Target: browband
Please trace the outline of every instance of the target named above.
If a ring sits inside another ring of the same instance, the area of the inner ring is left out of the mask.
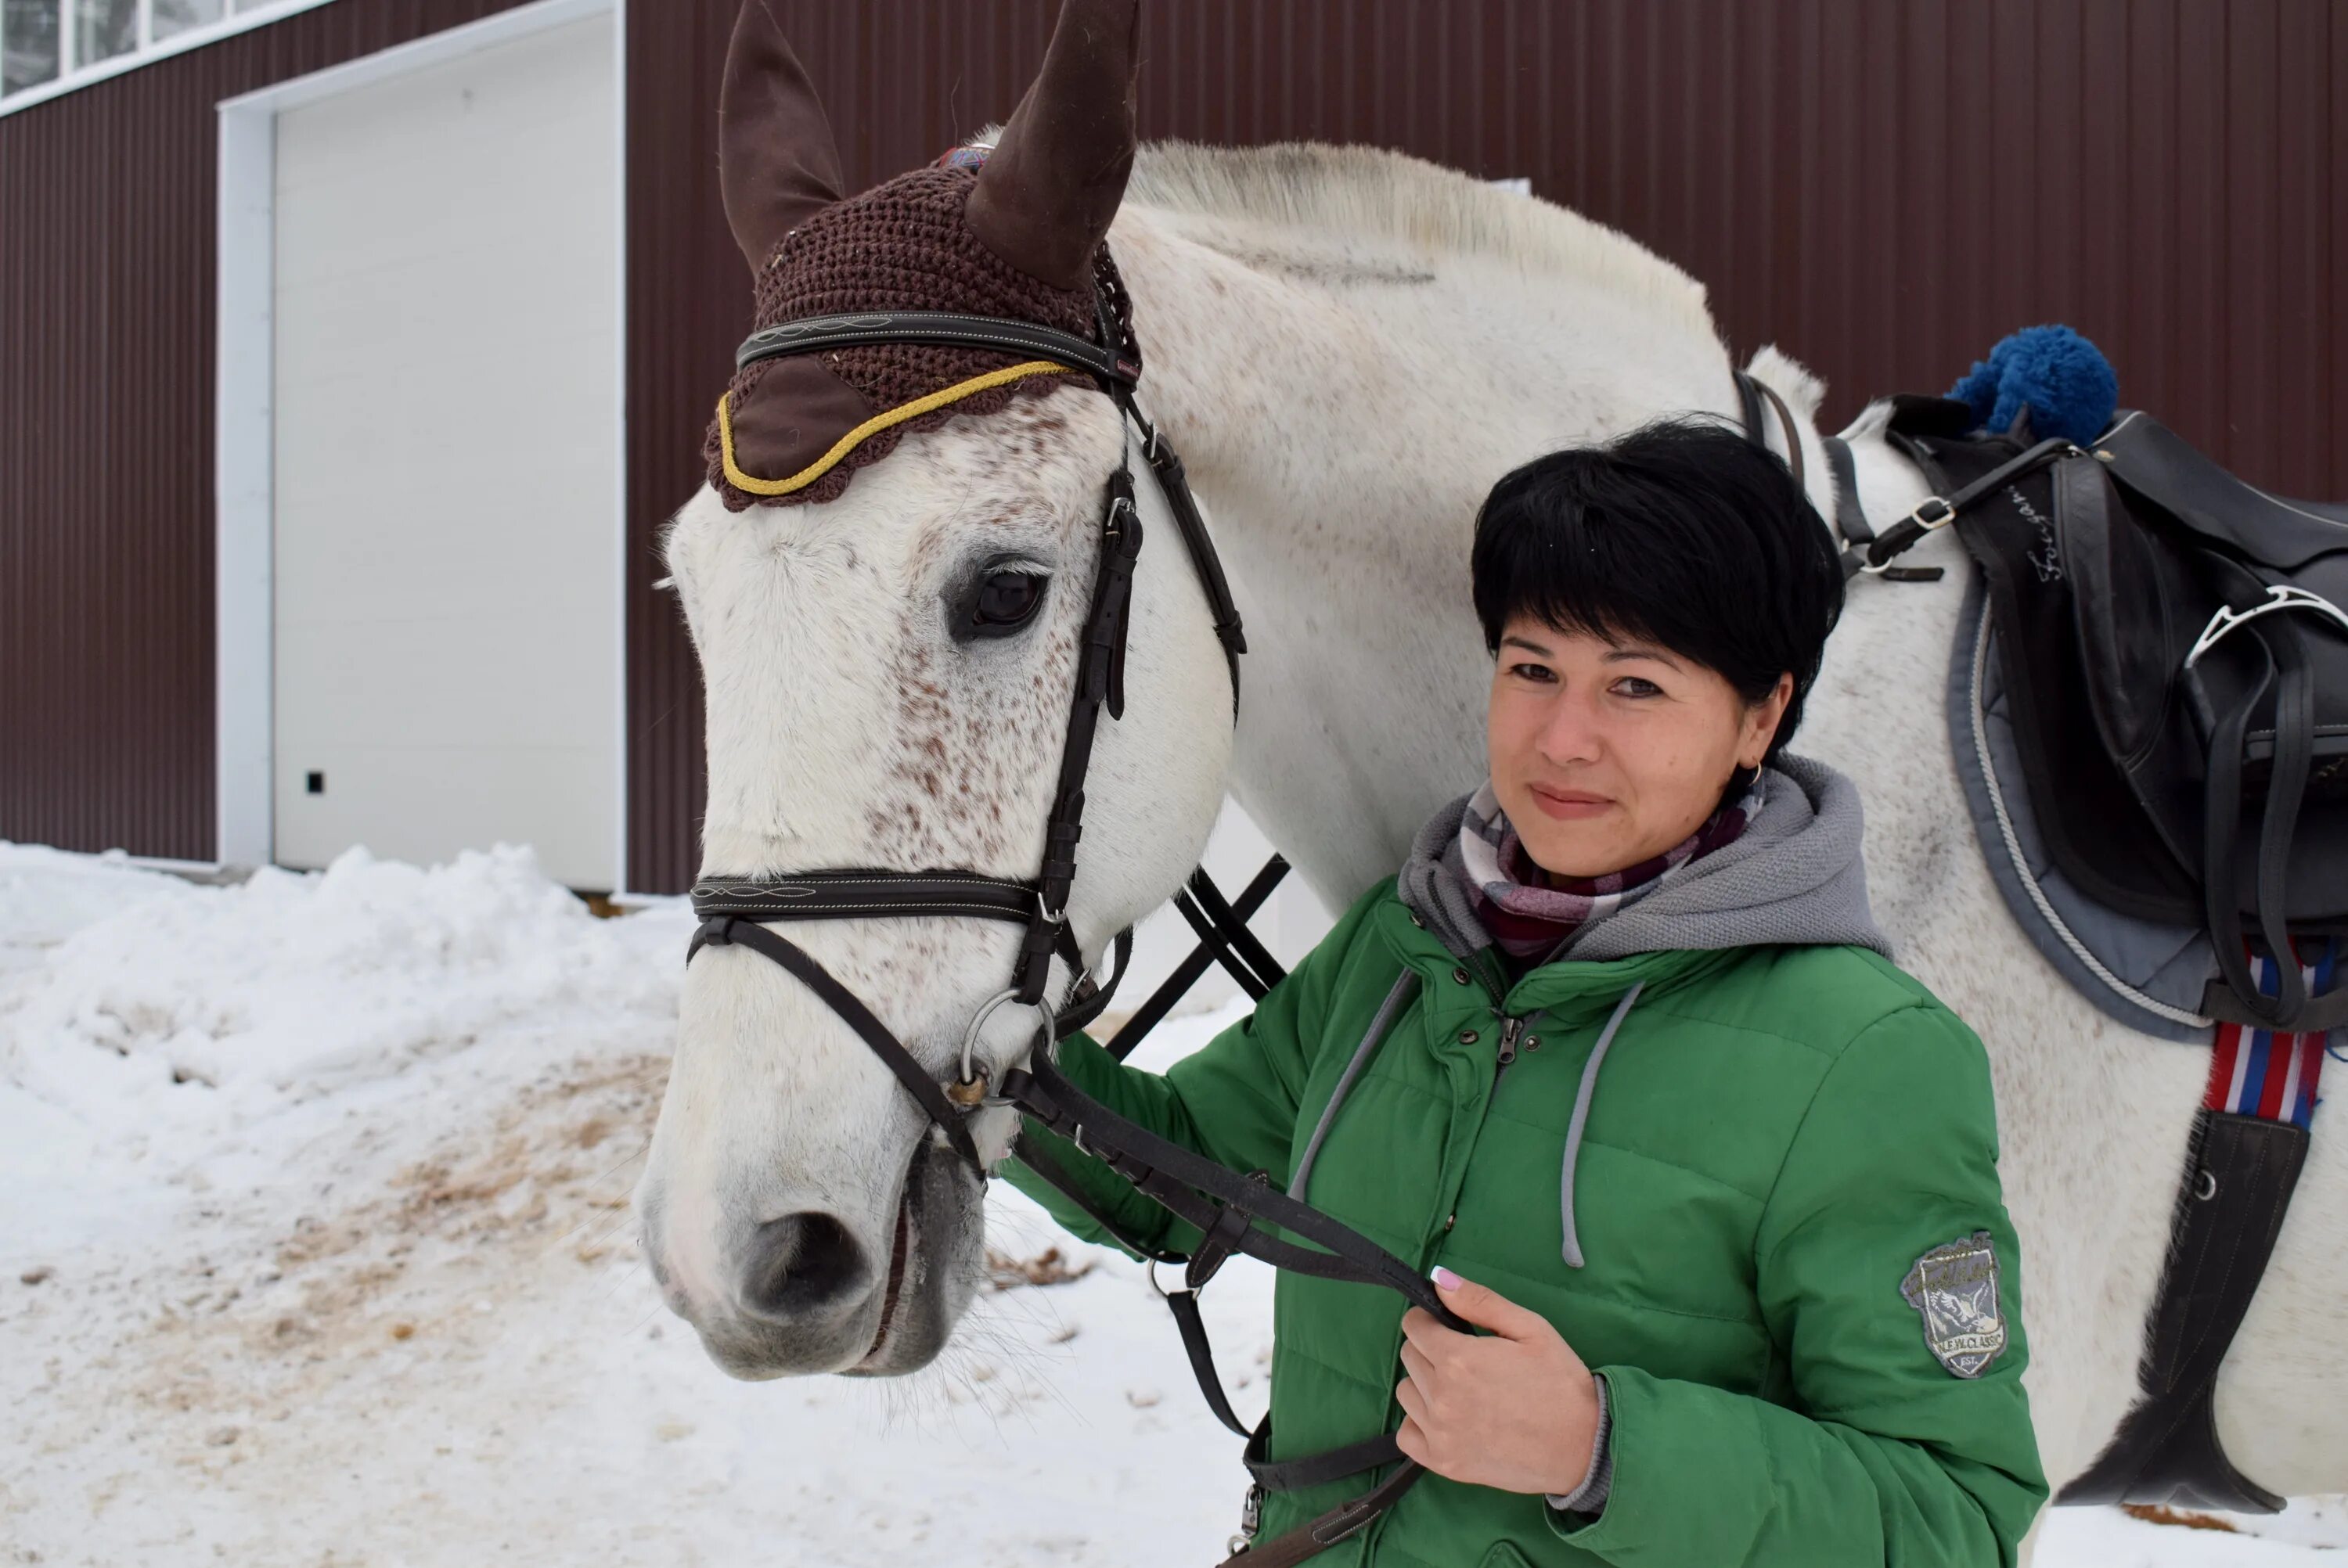
[[[995,350],[1049,360],[1090,374],[1107,388],[1129,390],[1138,384],[1142,366],[1109,346],[1032,323],[956,313],[923,312],[858,313],[801,318],[775,324],[749,335],[736,350],[736,370],[770,359],[839,348],[907,343]]]

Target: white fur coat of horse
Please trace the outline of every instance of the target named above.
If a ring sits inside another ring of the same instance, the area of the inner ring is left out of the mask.
[[[1097,742],[1072,916],[1089,952],[1169,896],[1200,848],[1226,785],[1334,907],[1395,870],[1422,818],[1481,776],[1488,661],[1468,599],[1469,528],[1490,482],[1527,458],[1687,409],[1735,416],[1730,363],[1697,283],[1627,239],[1558,208],[1389,153],[1306,146],[1236,149],[1145,147],[1107,241],[1128,284],[1148,365],[1141,399],[1184,455],[1246,618],[1245,699],[1233,738],[1222,660],[1175,530],[1147,484],[1125,714]],[[706,489],[680,510],[667,548],[707,678],[710,786],[705,867],[732,874],[865,865],[1034,874],[1107,474],[1121,436],[1107,399],[1076,388],[909,438],[830,504],[729,514]],[[2050,1479],[2058,1486],[2090,1462],[2135,1397],[2137,1364],[2208,1054],[2127,1031],[2071,992],[2008,917],[1982,861],[1953,769],[1941,696],[1967,567],[1946,532],[1911,555],[1952,569],[1939,584],[1855,582],[1795,748],[1853,775],[1864,794],[1871,901],[1902,962],[1981,1033],[1994,1065],[2006,1200],[2019,1232],[2032,1405]],[[725,1365],[742,1375],[909,1369],[932,1356],[969,1297],[979,1254],[977,1206],[939,1174],[922,1113],[842,1023],[773,967],[744,954],[705,953],[687,978],[676,1061],[638,1204],[663,1287]],[[2348,1286],[2348,1143],[2319,1124],[2295,1204],[2218,1391],[2220,1436],[2245,1474],[2287,1494],[2348,1490],[2348,1366],[2333,1339]],[[927,918],[808,924],[792,932],[943,1075],[964,1024],[1009,972],[1010,927]],[[1032,635],[971,653],[939,630],[938,596],[1008,550],[1052,580]],[[863,1291],[818,1330],[759,1310],[759,1290],[828,1247]],[[1894,518],[1927,493],[1869,410],[1850,430],[1867,513]],[[1815,377],[1767,348],[1748,367],[1800,415],[1812,500],[1834,517]],[[984,1043],[997,1065],[1018,1055],[1031,1023],[999,1015]],[[1012,1129],[998,1112],[981,1129],[997,1153]]]

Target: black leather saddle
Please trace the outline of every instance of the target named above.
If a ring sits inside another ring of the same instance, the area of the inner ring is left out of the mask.
[[[2294,963],[2281,963],[2281,995],[2264,997],[2250,973],[2245,937],[2271,954],[2285,954],[2293,937],[2348,935],[2348,508],[2271,497],[2235,477],[2144,413],[2125,412],[2091,447],[1970,432],[1971,410],[1941,398],[1897,398],[1890,436],[1941,488],[1886,544],[1952,522],[1984,577],[2030,798],[2058,867],[2090,897],[2138,918],[2207,927],[2222,971],[2204,998],[2205,1015],[2271,1029],[2316,1030],[2348,1025],[2348,988],[2310,998]]]
[[[1896,399],[1889,436],[1941,492],[1859,551],[1852,565],[1876,571],[1923,534],[1952,523],[1982,572],[2025,784],[2048,854],[2082,894],[2138,918],[2207,928],[2220,968],[2199,1009],[2209,1018],[2297,1033],[2348,1025],[2348,987],[2311,998],[2295,963],[2277,962],[2278,996],[2262,996],[2248,969],[2246,933],[2278,958],[2300,938],[2348,935],[2348,508],[2276,498],[2241,482],[2144,414],[2125,413],[2091,446],[1975,432],[1966,405],[1912,395]],[[2309,1131],[2297,1123],[2207,1109],[2199,1112],[2138,1376],[2143,1395],[2094,1464],[2063,1489],[2060,1503],[2139,1502],[2273,1512],[2283,1503],[2230,1461],[2216,1433],[2213,1398],[2219,1369],[2270,1258],[2305,1157]]]

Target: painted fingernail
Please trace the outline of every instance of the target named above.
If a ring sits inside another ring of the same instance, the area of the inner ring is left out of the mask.
[[[1438,1266],[1433,1269],[1431,1277],[1439,1289],[1446,1291],[1456,1291],[1464,1282],[1461,1277],[1446,1267]]]

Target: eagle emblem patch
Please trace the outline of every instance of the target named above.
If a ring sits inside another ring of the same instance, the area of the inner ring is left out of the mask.
[[[2008,1331],[2001,1315],[1998,1266],[1988,1231],[1976,1231],[1972,1236],[1938,1246],[1921,1256],[1900,1286],[1902,1297],[1921,1314],[1927,1347],[1950,1374],[1962,1378],[1975,1378],[1994,1361],[2007,1345]]]

